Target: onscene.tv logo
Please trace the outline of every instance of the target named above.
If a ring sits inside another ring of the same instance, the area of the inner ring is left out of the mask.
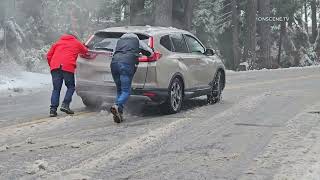
[[[270,16],[272,17],[259,17],[255,18],[258,20],[256,21],[263,22],[287,22],[289,21],[289,17],[278,17],[272,16],[274,17]]]

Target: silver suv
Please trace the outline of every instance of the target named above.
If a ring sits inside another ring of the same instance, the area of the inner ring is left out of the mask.
[[[104,101],[113,100],[116,93],[115,85],[112,78],[110,66],[112,58],[112,53],[115,48],[118,39],[125,33],[131,32],[137,34],[140,39],[146,42],[149,46],[155,50],[154,56],[150,58],[141,55],[139,59],[139,65],[132,83],[132,95],[146,98],[160,105],[162,110],[166,113],[175,113],[180,111],[184,99],[187,99],[206,95],[208,103],[212,104],[220,101],[222,92],[225,86],[225,68],[223,63],[219,57],[215,55],[214,50],[205,48],[203,44],[192,34],[186,31],[174,28],[142,26],[140,27],[127,26],[125,27],[115,27],[97,31],[94,35],[90,37],[86,44],[90,50],[89,54],[85,57],[79,57],[76,77],[77,79],[77,93],[82,99],[84,104],[89,107],[101,105]]]

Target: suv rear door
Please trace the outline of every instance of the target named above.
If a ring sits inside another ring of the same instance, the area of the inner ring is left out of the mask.
[[[84,60],[80,57],[78,61],[78,72],[77,74],[81,80],[84,80],[96,82],[98,84],[108,84],[111,86],[115,86],[112,76],[111,71],[110,65],[112,60],[113,50],[115,49],[118,39],[125,33],[117,32],[97,32],[94,36],[90,38],[86,44],[90,48],[89,57],[90,60]],[[147,72],[147,63],[141,62],[135,74],[132,84],[132,89],[139,88],[143,88],[145,83]],[[148,40],[149,38],[148,36],[141,34],[137,34],[141,40]]]

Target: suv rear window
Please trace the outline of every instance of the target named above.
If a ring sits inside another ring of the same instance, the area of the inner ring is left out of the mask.
[[[173,51],[172,45],[169,35],[164,35],[166,36],[161,37],[160,42],[161,45],[170,51]]]
[[[117,42],[122,35],[126,33],[112,32],[99,32],[94,35],[94,37],[87,43],[87,47],[92,50],[96,50],[99,49],[104,50],[108,50],[112,51],[115,49]],[[148,43],[148,41],[149,37],[145,35],[141,34],[137,34],[140,40],[145,41],[143,42]]]
[[[183,34],[174,34],[170,35],[174,48],[175,52],[186,53],[188,53],[188,49],[185,41],[182,35]]]

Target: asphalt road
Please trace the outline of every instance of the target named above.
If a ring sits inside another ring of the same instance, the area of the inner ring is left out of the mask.
[[[210,180],[225,179],[320,179],[320,91],[320,67],[313,68],[227,73],[227,85],[220,103],[213,105],[207,105],[204,98],[199,98],[185,102],[182,112],[174,115],[161,115],[157,107],[132,100],[127,108],[126,121],[121,124],[115,124],[109,112],[99,111],[91,111],[84,108],[80,100],[76,96],[73,106],[77,112],[75,116],[67,116],[62,114],[57,118],[47,118],[50,90],[43,90],[25,95],[9,97],[4,96],[0,97],[0,179],[120,179],[171,180],[176,179],[189,180],[206,179]],[[35,164],[36,160],[41,160],[41,166]]]

